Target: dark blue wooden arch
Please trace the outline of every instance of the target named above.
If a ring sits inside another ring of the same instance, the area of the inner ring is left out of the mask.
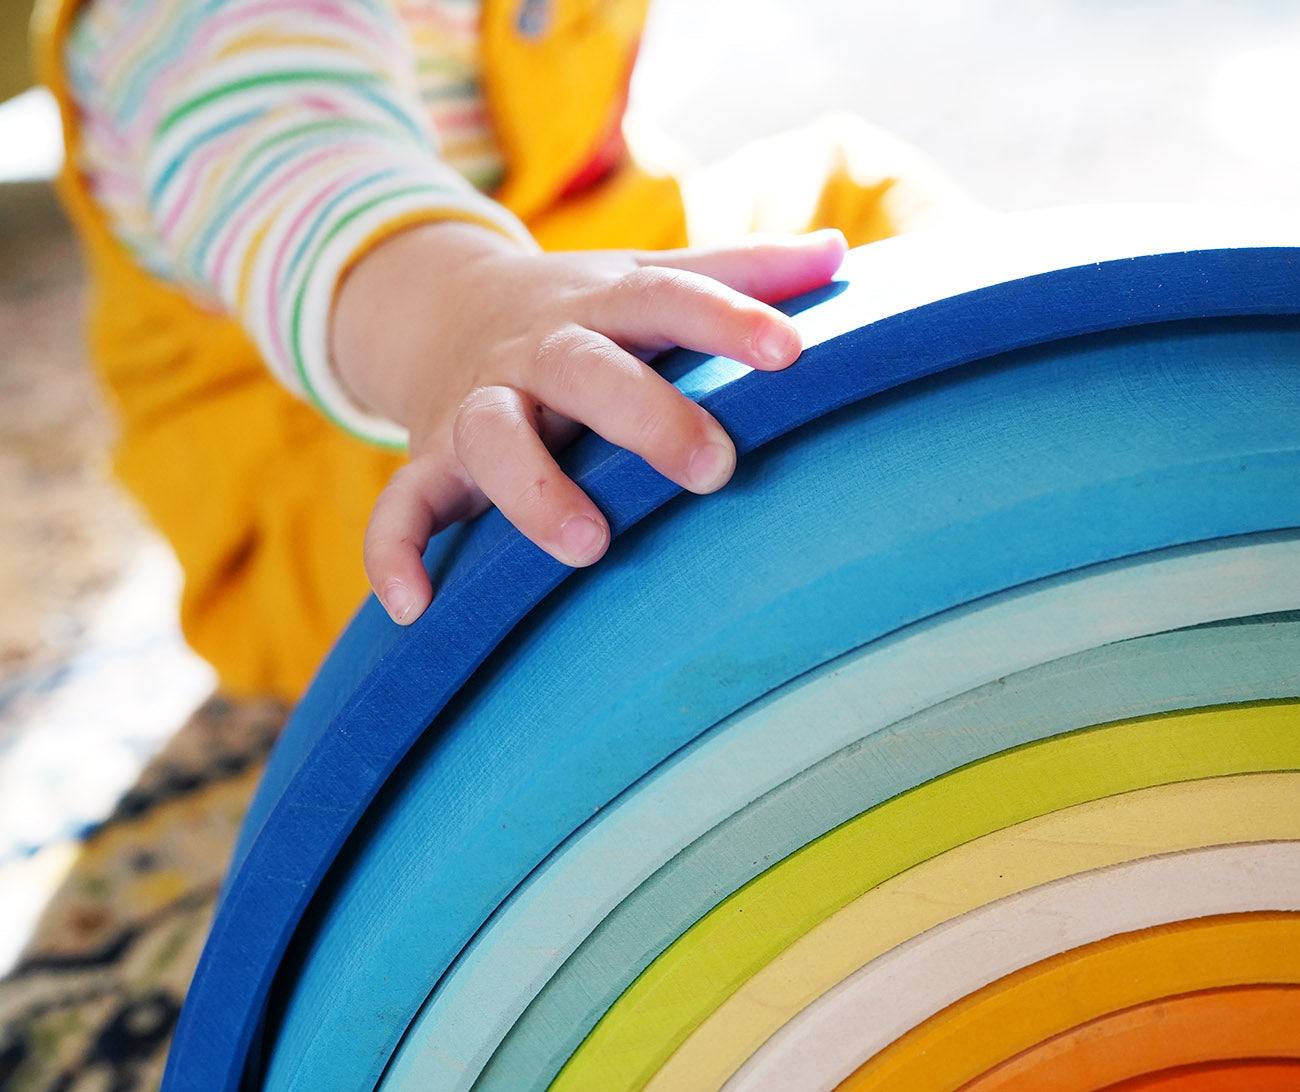
[[[668,364],[678,382],[726,426],[743,454],[827,413],[925,376],[1014,349],[1082,334],[1186,318],[1300,313],[1300,250],[1266,226],[1206,221],[1204,213],[1106,212],[1000,218],[958,235],[888,244],[854,253],[837,283],[791,304],[805,330],[806,354],[784,374],[751,374],[730,362],[682,354]],[[501,639],[570,572],[520,537],[494,512],[469,527],[440,537],[425,558],[439,588],[433,607],[407,631],[392,625],[372,600],[342,638],[287,728],[256,798],[174,1043],[166,1080],[168,1090],[238,1089],[276,968],[308,901],[370,800],[433,718]],[[636,457],[589,436],[567,454],[567,468],[602,508],[617,536],[680,491]],[[962,265],[966,290],[954,296],[925,299],[922,259]],[[884,280],[896,269],[912,270],[920,287],[912,306],[878,317]]]

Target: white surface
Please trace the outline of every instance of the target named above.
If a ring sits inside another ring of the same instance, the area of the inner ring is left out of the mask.
[[[53,178],[62,162],[62,144],[57,107],[52,96],[41,87],[28,91],[0,104],[0,183]]]
[[[952,919],[877,958],[808,1007],[770,1039],[724,1087],[725,1092],[830,1092],[869,1058],[944,1007],[1021,968],[1100,939],[1161,924],[1215,915],[1252,911],[1300,909],[1300,842],[1215,847],[1138,860],[1072,876],[1008,897]]]
[[[632,94],[637,113],[702,161],[716,158],[755,137],[801,124],[825,110],[847,108],[920,146],[986,203],[1004,210],[1085,202],[1143,200],[1300,202],[1300,127],[1294,123],[1300,96],[1300,5],[1280,0],[1147,0],[1143,4],[1073,0],[657,0]],[[61,156],[52,103],[39,91],[0,105],[0,181],[51,176]]]
[[[981,200],[1000,210],[1103,201],[1300,201],[1300,180],[1291,154],[1300,144],[1296,123],[1299,70],[1287,67],[1287,53],[1300,50],[1300,5],[1286,0],[848,0],[656,0],[633,100],[644,118],[673,137],[701,162],[719,157],[759,135],[796,126],[827,110],[845,108],[923,148]]]

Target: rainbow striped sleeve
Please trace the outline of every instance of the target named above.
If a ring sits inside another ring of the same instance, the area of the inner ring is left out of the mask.
[[[82,9],[69,40],[68,67],[83,122],[83,171],[123,243],[152,271],[185,285],[206,305],[240,317],[275,374],[341,426],[374,442],[396,446],[405,443],[404,430],[355,406],[337,382],[326,350],[329,312],[338,278],[365,245],[395,225],[419,217],[477,220],[533,246],[524,227],[441,158],[406,24],[385,0],[95,0]]]

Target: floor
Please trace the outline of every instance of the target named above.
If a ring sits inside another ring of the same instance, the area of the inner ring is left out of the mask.
[[[704,162],[761,135],[838,108],[849,108],[921,146],[983,202],[1004,210],[1097,201],[1197,201],[1267,203],[1300,215],[1300,7],[1284,0],[848,0],[658,0],[634,90],[634,112],[641,125],[666,133],[689,156]],[[0,545],[0,973],[71,852],[68,836],[105,813],[145,760],[211,688],[210,673],[181,645],[174,621],[177,574],[167,551],[111,482],[107,467],[112,425],[84,364],[78,327],[82,282],[75,248],[46,183],[52,156],[46,103],[0,107]]]
[[[84,364],[79,326],[82,286],[76,248],[45,183],[0,183],[0,544],[0,804],[0,974],[16,954],[36,913],[70,861],[77,832],[105,816],[145,762],[210,690],[210,670],[182,644],[174,619],[179,576],[165,545],[152,534],[111,479],[107,457],[113,426]]]

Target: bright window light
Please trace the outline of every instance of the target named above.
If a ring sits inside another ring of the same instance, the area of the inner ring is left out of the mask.
[[[1220,68],[1213,87],[1210,104],[1211,121],[1221,138],[1241,155],[1260,163],[1277,164],[1300,163],[1300,57],[1300,48],[1264,47],[1232,55]]]
[[[43,88],[34,88],[0,104],[0,182],[33,181],[53,178],[61,166],[63,153],[61,132],[57,106],[51,94]]]

